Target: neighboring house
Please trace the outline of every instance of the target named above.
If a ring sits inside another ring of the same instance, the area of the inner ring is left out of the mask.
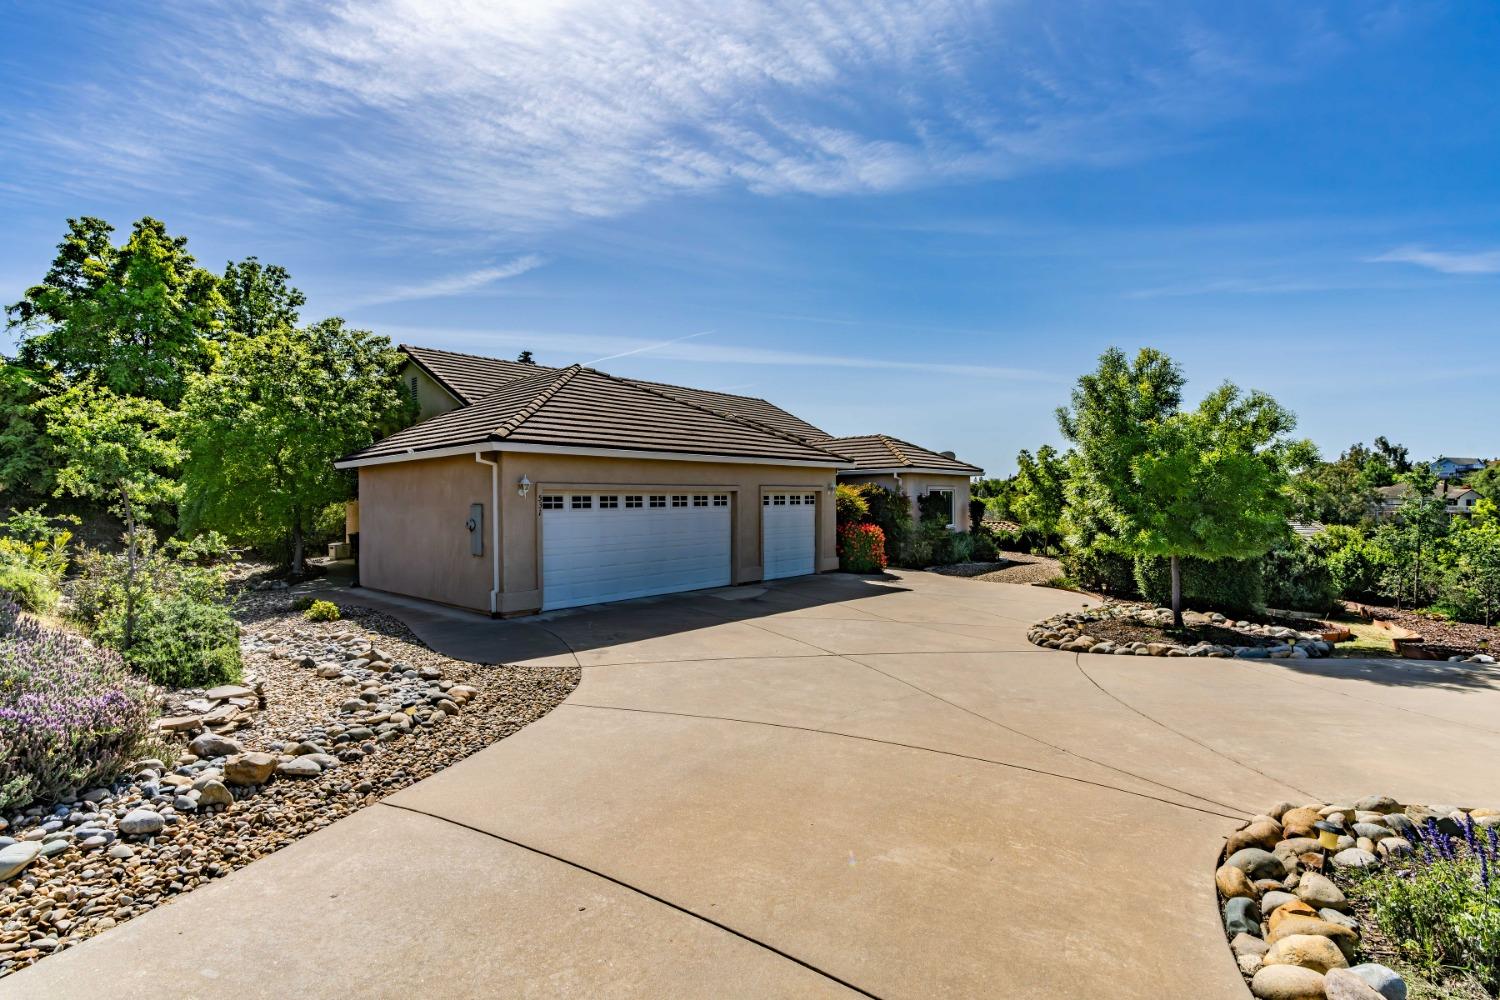
[[[1484,469],[1486,464],[1481,458],[1441,456],[1428,464],[1440,480],[1459,478]]]
[[[913,504],[913,517],[917,516],[916,501],[922,496],[935,493],[947,496],[951,513],[949,528],[967,532],[969,525],[968,513],[970,477],[982,474],[982,469],[957,460],[952,452],[933,452],[910,443],[883,434],[823,439],[820,444],[852,459],[854,469],[841,471],[838,476],[840,481],[876,483],[907,496]]]
[[[1435,485],[1433,495],[1444,501],[1445,512],[1450,516],[1471,514],[1474,504],[1481,498],[1475,491],[1460,484],[1442,480]],[[1395,515],[1404,501],[1412,494],[1411,484],[1403,482],[1389,486],[1376,488],[1376,519],[1386,520]]]
[[[980,469],[890,438],[837,439],[765,400],[615,376],[580,366],[558,369],[403,345],[410,360],[402,379],[420,406],[422,421],[336,463],[359,471],[360,581],[366,586],[502,616],[836,570],[834,491],[839,478],[887,480],[915,499],[919,492],[946,491],[952,496],[956,530],[967,530],[968,477]],[[891,440],[900,451],[866,468],[853,442]]]
[[[1313,538],[1327,530],[1326,526],[1317,520],[1307,521],[1290,520],[1288,524],[1293,534],[1305,540]]]

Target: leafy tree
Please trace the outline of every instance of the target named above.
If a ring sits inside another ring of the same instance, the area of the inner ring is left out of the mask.
[[[126,527],[127,569],[124,586],[124,610],[121,651],[128,651],[134,640],[141,595],[140,557],[142,524],[140,514],[147,505],[176,502],[182,492],[171,474],[183,457],[180,449],[164,432],[170,413],[162,403],[152,399],[117,395],[87,379],[44,401],[41,405],[47,417],[48,433],[56,439],[65,462],[57,471],[57,492],[106,503],[122,517]]]
[[[1486,626],[1493,624],[1500,609],[1500,507],[1491,499],[1482,499],[1476,503],[1465,525],[1455,532],[1453,546],[1455,554],[1454,583],[1459,610],[1467,617],[1481,618]]]
[[[996,517],[1005,520],[1016,520],[1011,504],[1017,479],[1013,476],[1005,479],[996,478],[982,479],[973,484],[971,488],[971,496],[982,501],[987,511]]]
[[[1301,463],[1302,470],[1293,477],[1293,488],[1297,498],[1296,513],[1299,519],[1317,521],[1327,525],[1356,525],[1369,520],[1373,507],[1375,486],[1388,484],[1392,477],[1390,467],[1361,443],[1346,450],[1334,463],[1314,460]]]
[[[527,349],[520,352],[516,360],[520,363],[525,364],[532,365],[536,364],[531,350]]]
[[[23,506],[50,493],[53,486],[53,449],[45,434],[44,418],[37,405],[49,390],[42,374],[27,367],[0,359],[0,509]]]
[[[1404,475],[1412,471],[1412,464],[1409,460],[1408,450],[1405,446],[1394,444],[1383,436],[1377,436],[1374,441],[1375,450],[1395,475]]]
[[[1437,478],[1428,465],[1422,464],[1411,468],[1402,478],[1410,490],[1388,523],[1382,526],[1376,538],[1385,550],[1388,560],[1383,586],[1400,607],[1405,594],[1410,594],[1413,606],[1420,606],[1429,602],[1434,592],[1437,574],[1429,573],[1424,580],[1424,572],[1437,560],[1439,543],[1447,533],[1448,521],[1444,500],[1436,494]]]
[[[1114,522],[1123,526],[1123,543],[1138,556],[1164,556],[1170,560],[1174,626],[1181,629],[1181,560],[1188,557],[1211,561],[1259,557],[1286,538],[1291,499],[1288,486],[1285,434],[1296,425],[1291,413],[1259,391],[1246,394],[1227,382],[1208,396],[1195,411],[1172,414],[1145,427],[1146,442],[1132,463],[1133,489],[1108,497]]]
[[[289,273],[279,265],[262,265],[256,257],[251,256],[242,261],[228,263],[220,283],[224,306],[221,318],[222,328],[227,332],[255,338],[275,329],[293,329],[299,321],[299,310],[306,300],[302,291],[290,285]]]
[[[1045,545],[1049,546],[1060,536],[1068,476],[1066,456],[1060,456],[1051,445],[1042,445],[1034,458],[1028,450],[1023,450],[1017,455],[1018,470],[1010,506],[1022,528],[1041,537]]]
[[[1491,462],[1483,469],[1473,474],[1466,484],[1482,497],[1500,504],[1500,462]]]
[[[7,307],[8,326],[22,328],[19,358],[26,365],[54,372],[70,383],[89,378],[116,395],[143,397],[176,406],[191,372],[207,370],[215,357],[214,343],[224,306],[216,275],[198,267],[186,250],[186,238],[170,236],[160,221],[147,217],[136,223],[128,240],[118,248],[109,241],[113,228],[99,218],[69,219],[69,230],[43,282],[28,289],[21,301]]]
[[[210,528],[259,544],[290,541],[292,573],[301,575],[305,534],[321,510],[352,495],[352,476],[333,468],[334,460],[371,442],[381,433],[409,423],[411,404],[398,379],[404,358],[384,338],[346,327],[342,320],[330,319],[298,331],[276,326],[255,337],[236,336],[230,341],[223,362],[214,372],[194,377],[183,402],[179,433],[189,455],[182,475],[187,494],[181,517],[186,531]]]

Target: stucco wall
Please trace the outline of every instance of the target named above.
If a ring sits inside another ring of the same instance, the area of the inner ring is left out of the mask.
[[[955,496],[955,528],[965,532],[970,530],[968,507],[970,496],[970,480],[967,476],[903,473],[898,482],[894,475],[864,475],[856,473],[841,473],[838,478],[840,482],[856,483],[869,482],[876,483],[890,490],[901,492],[909,498],[914,519],[919,518],[920,513],[916,505],[916,498],[935,488],[953,489]]]
[[[472,454],[446,458],[368,466],[359,469],[360,583],[365,586],[487,612],[491,577],[489,524],[484,527],[484,556],[471,555],[470,534],[466,527],[471,503],[483,503],[488,519],[490,503],[490,473],[488,467],[476,463]]]
[[[418,422],[457,408],[460,404],[454,398],[424,371],[413,362],[408,361],[402,371],[402,386],[409,393],[414,392],[419,407]]]
[[[736,584],[761,580],[760,496],[779,487],[803,489],[818,495],[817,569],[823,571],[837,569],[834,505],[826,487],[834,481],[834,470],[744,464],[601,458],[529,453],[487,453],[486,458],[499,460],[502,592],[497,603],[500,614],[517,614],[538,610],[542,603],[538,496],[544,488],[573,489],[620,486],[651,488],[693,487],[731,494],[732,526],[732,579]],[[360,468],[361,582],[369,587],[488,612],[491,581],[490,526],[485,524],[485,556],[472,556],[466,522],[470,503],[483,503],[490,517],[490,470],[471,455],[368,466]],[[516,485],[523,475],[533,484],[526,497],[520,497]]]

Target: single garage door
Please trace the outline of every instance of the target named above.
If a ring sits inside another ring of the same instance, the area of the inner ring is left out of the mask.
[[[543,493],[541,499],[543,610],[550,610],[731,584],[730,507],[728,494],[622,492],[616,493]]]
[[[769,493],[762,496],[763,579],[773,579],[811,574],[815,571],[816,493]]]

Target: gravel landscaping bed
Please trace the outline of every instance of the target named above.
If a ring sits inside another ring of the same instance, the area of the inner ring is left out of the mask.
[[[1490,892],[1489,872],[1500,842],[1491,831],[1500,827],[1500,809],[1465,809],[1452,805],[1402,805],[1389,796],[1371,796],[1352,802],[1297,805],[1281,802],[1229,837],[1214,880],[1231,949],[1253,995],[1264,1000],[1398,1000],[1422,997],[1486,997],[1466,969],[1447,969],[1439,985],[1413,974],[1411,983],[1383,961],[1402,966],[1401,950],[1381,934],[1363,888],[1372,876],[1387,869],[1404,882],[1433,859],[1467,858],[1484,881],[1468,888]],[[1460,890],[1449,880],[1446,893]],[[1500,897],[1492,902],[1500,913]],[[1478,960],[1494,962],[1492,954]]]
[[[1026,585],[1046,584],[1062,576],[1062,570],[1059,562],[1053,558],[1026,553],[1000,552],[998,561],[983,563],[963,563],[945,567],[933,567],[931,571],[952,575],[962,576],[981,581]]]
[[[427,648],[399,621],[378,612],[353,608],[340,621],[312,624],[290,609],[290,599],[283,593],[246,595],[239,604],[246,681],[211,691],[174,692],[166,697],[160,750],[110,787],[80,790],[74,799],[0,819],[0,977],[78,942],[248,863],[510,735],[555,708],[579,682],[577,667],[529,668],[477,665],[450,659]]]
[[[1040,621],[1028,631],[1028,639],[1036,645],[1072,652],[1124,655],[1266,658],[1318,658],[1330,655],[1335,644],[1327,638],[1335,627],[1320,622],[1299,620],[1292,623],[1236,620],[1219,613],[1183,612],[1184,630],[1173,629],[1171,610],[1126,602],[1109,602],[1097,608],[1064,613]]]

